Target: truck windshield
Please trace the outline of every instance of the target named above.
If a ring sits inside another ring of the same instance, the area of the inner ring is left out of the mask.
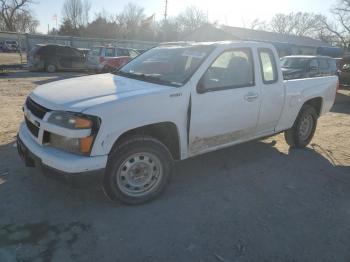
[[[305,69],[307,65],[310,60],[309,58],[297,58],[293,57],[295,58],[282,58],[281,61],[281,67],[285,68],[300,69]]]
[[[174,45],[172,46],[160,46],[152,49],[140,55],[120,69],[121,70],[115,72],[115,74],[122,75],[126,77],[135,78],[144,81],[153,82],[161,84],[176,86],[181,86],[185,84],[198,68],[201,64],[214,48],[212,45],[182,46]]]

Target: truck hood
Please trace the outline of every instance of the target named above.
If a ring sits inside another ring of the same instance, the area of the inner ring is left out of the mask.
[[[94,75],[74,78],[53,82],[39,86],[30,95],[30,97],[39,104],[47,108],[54,110],[66,110],[77,111],[79,112],[91,107],[116,100],[133,96],[137,96],[161,91],[161,90],[174,88],[174,87],[155,84],[111,74],[100,74],[98,75]]]

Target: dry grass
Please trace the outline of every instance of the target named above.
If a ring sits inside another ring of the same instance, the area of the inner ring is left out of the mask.
[[[27,64],[26,53],[18,54],[20,53],[0,53],[0,66],[3,65],[21,64]],[[22,54],[22,58],[21,60],[21,56]]]
[[[0,145],[7,144],[14,141],[16,135],[21,121],[22,121],[23,117],[22,107],[26,97],[36,86],[44,82],[48,82],[62,79],[82,75],[81,73],[59,73],[51,74],[43,72],[36,72],[36,73],[24,71],[17,71],[4,76],[0,76],[0,141]]]

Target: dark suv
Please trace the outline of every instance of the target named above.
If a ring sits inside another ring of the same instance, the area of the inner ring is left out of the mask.
[[[28,64],[29,70],[33,71],[44,70],[51,73],[60,70],[87,70],[86,58],[86,54],[78,49],[67,46],[47,44],[48,45],[37,45],[32,49],[28,55]]]
[[[330,57],[324,56],[288,56],[281,58],[281,64],[283,75],[285,80],[293,79],[306,78],[323,76],[332,75],[336,75],[337,71],[336,60]]]

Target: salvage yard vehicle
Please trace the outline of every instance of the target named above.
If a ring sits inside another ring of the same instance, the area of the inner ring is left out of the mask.
[[[89,53],[88,58],[88,67],[89,69],[99,73],[102,72],[110,72],[120,68],[132,59],[139,55],[139,53],[132,49],[123,48],[111,46],[103,47],[105,46],[96,46],[98,47],[93,47]]]
[[[337,64],[335,59],[330,57],[324,56],[312,56],[299,55],[295,56],[288,56],[281,58],[281,66],[283,75],[285,80],[304,78],[317,77],[321,76],[336,75],[337,73]]]
[[[350,56],[344,56],[343,58],[339,59],[338,60],[338,73],[340,85],[345,86],[349,86],[350,84]]]
[[[49,44],[38,44],[27,54],[28,67],[30,71],[42,71],[44,70],[50,73],[53,73],[59,70],[79,71],[83,70],[87,70],[86,57],[86,49],[79,49],[68,46]]]
[[[271,44],[239,41],[237,42],[185,43],[161,45],[145,52],[114,73],[87,76],[49,83],[36,88],[28,97],[24,106],[25,121],[21,124],[17,140],[19,152],[27,166],[41,166],[68,176],[73,174],[103,171],[103,187],[106,194],[112,200],[119,200],[128,204],[140,204],[152,199],[161,193],[167,185],[172,172],[173,160],[181,160],[244,142],[284,132],[287,143],[292,147],[303,148],[307,146],[314,135],[318,118],[330,110],[334,102],[338,80],[336,76],[331,76],[285,81],[282,75],[276,50]]]

